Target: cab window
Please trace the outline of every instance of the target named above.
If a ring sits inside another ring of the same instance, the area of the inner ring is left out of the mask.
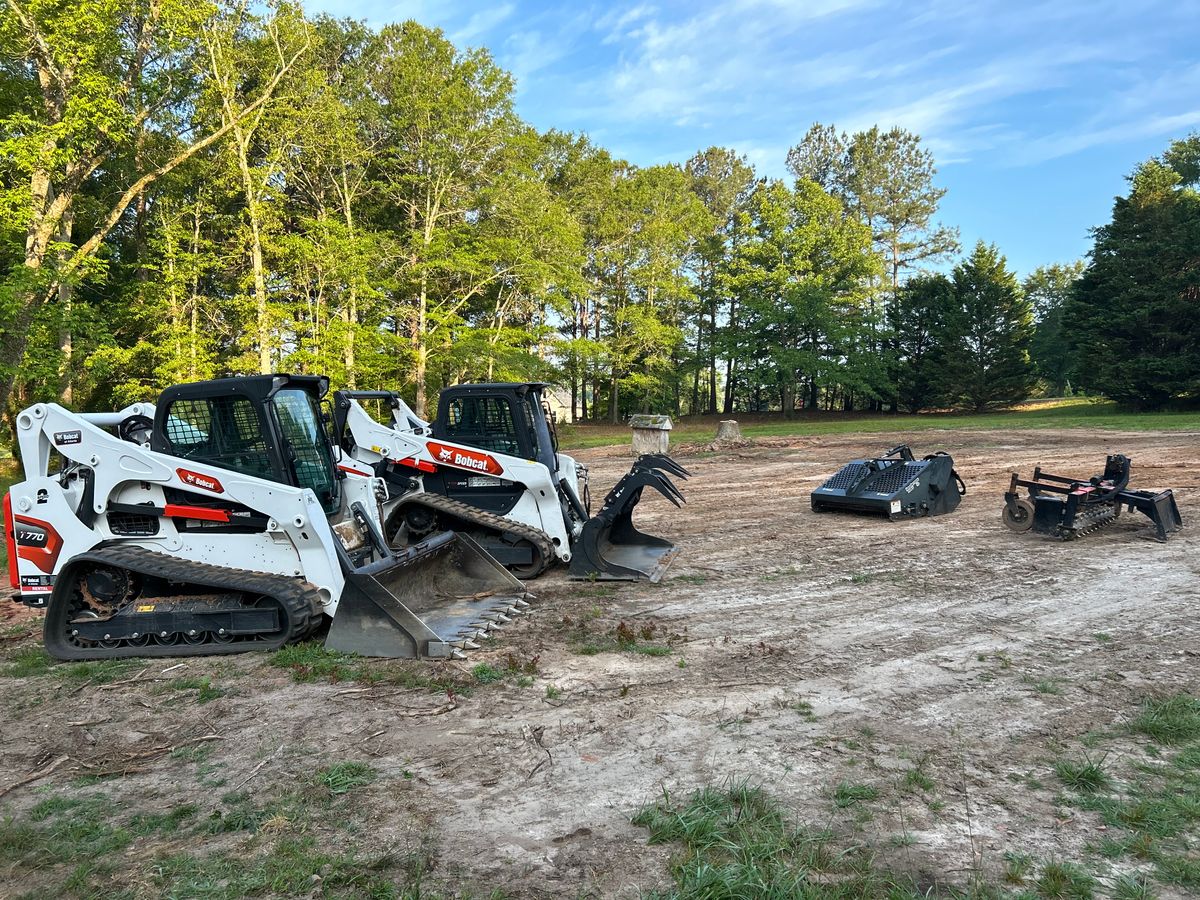
[[[332,457],[328,441],[323,429],[320,406],[310,394],[301,390],[285,389],[275,394],[274,403],[284,443],[284,460],[291,463],[297,486],[311,488],[328,514],[335,511],[338,505],[338,494]]]
[[[273,472],[263,427],[253,404],[246,398],[236,395],[211,398],[175,400],[168,408],[164,435],[172,455],[265,479],[278,479],[277,474]]]
[[[509,400],[505,397],[465,396],[452,399],[447,409],[445,433],[447,440],[507,455],[520,455],[520,449]]]

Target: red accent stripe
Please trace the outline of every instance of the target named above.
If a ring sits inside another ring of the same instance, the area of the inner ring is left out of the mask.
[[[364,477],[370,477],[369,473],[364,472],[341,464],[339,464],[337,468],[348,473]]]
[[[15,532],[10,492],[6,492],[3,501],[3,508],[4,526],[10,585],[15,589],[19,589],[20,585],[19,572]]]
[[[219,522],[231,522],[231,517],[227,510],[176,504],[166,504],[163,511],[164,516]]]
[[[437,471],[437,465],[431,462],[414,457],[400,460],[394,460],[397,464],[412,468],[415,468],[421,471],[432,473]]]

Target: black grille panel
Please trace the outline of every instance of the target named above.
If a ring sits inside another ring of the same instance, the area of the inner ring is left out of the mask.
[[[823,489],[847,490],[860,479],[867,469],[865,464],[852,462],[839,471],[822,485]]]
[[[110,512],[108,516],[108,527],[113,534],[125,536],[152,536],[158,534],[159,528],[159,522],[157,516],[142,515],[120,512]]]
[[[869,486],[870,490],[880,493],[892,494],[899,491],[912,481],[919,476],[922,466],[893,465],[881,473]]]

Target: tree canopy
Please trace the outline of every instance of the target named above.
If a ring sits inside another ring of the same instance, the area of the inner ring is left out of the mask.
[[[1187,137],[1138,169],[1086,265],[1046,265],[1019,282],[997,249],[982,243],[953,269],[958,232],[937,219],[942,196],[934,158],[919,136],[899,128],[846,133],[815,123],[787,154],[788,183],[763,177],[733,148],[712,146],[679,163],[634,166],[582,135],[533,129],[516,111],[513,79],[484,48],[457,48],[442,32],[411,21],[380,27],[309,13],[282,0],[263,5],[155,0],[6,0],[0,20],[0,415],[44,399],[102,408],[152,397],[171,382],[274,370],[325,373],[338,385],[400,389],[425,412],[442,386],[467,380],[544,379],[561,384],[577,417],[616,420],[636,410],[679,414],[745,410],[982,408],[1074,386],[1145,406],[1196,397],[1200,142]]]

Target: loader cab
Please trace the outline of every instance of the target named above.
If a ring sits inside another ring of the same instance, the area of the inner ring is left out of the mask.
[[[311,489],[328,515],[339,509],[340,489],[331,444],[323,421],[321,402],[328,390],[328,378],[314,376],[264,375],[221,379],[174,386],[163,391],[157,403],[150,448],[175,457],[238,472],[253,477]]]
[[[440,439],[497,453],[540,462],[554,475],[558,470],[556,441],[543,406],[544,383],[493,383],[454,386],[441,391],[436,419],[433,425],[434,436]]]
[[[553,480],[557,480],[557,464],[556,447],[541,405],[543,383],[486,383],[453,386],[442,391],[432,431],[435,438],[452,443],[478,448],[494,454],[539,462],[547,468]],[[444,468],[425,477],[426,488],[498,515],[508,515],[525,494],[525,486],[502,478]]]

